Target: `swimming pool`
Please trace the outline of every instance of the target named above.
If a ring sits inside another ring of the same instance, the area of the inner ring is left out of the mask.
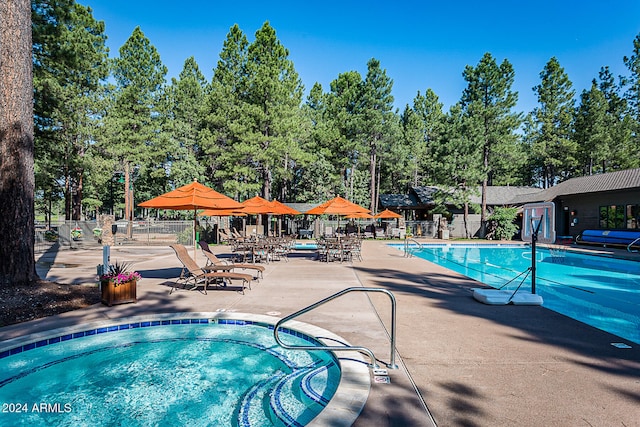
[[[370,377],[364,361],[339,360],[332,353],[286,350],[278,346],[273,337],[275,318],[237,313],[184,313],[123,319],[50,332],[0,343],[0,425],[212,425],[226,425],[243,427],[325,425],[325,418],[334,419],[337,413],[351,425],[361,410],[352,402],[366,402],[368,387],[355,390],[343,387],[343,381],[362,383],[362,376]],[[298,322],[291,322],[291,326],[279,330],[289,344],[319,343],[317,338],[345,341],[327,331]],[[341,406],[347,394],[350,404],[347,408]]]
[[[564,249],[554,249],[538,246],[536,256],[536,292],[544,298],[543,306],[582,322],[640,344],[640,262],[586,254]],[[413,255],[438,264],[498,289],[531,266],[531,248],[527,245],[501,245],[429,244],[413,250]],[[514,290],[521,283],[519,278],[503,288]],[[521,289],[531,290],[531,281],[529,276],[522,285]],[[400,249],[404,247],[393,245]]]

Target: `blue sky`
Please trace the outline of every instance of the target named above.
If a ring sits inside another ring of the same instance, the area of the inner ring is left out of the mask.
[[[462,75],[465,65],[476,66],[487,51],[500,63],[506,58],[515,68],[514,89],[520,94],[517,110],[529,112],[538,104],[532,88],[540,83],[540,72],[551,57],[557,57],[574,85],[577,98],[583,89],[588,88],[602,66],[609,66],[615,76],[628,74],[622,58],[633,54],[633,39],[640,33],[640,0],[608,2],[589,0],[452,1],[434,0],[394,2],[334,0],[317,2],[285,1],[127,0],[76,0],[81,4],[92,7],[95,18],[105,22],[111,56],[115,56],[135,27],[139,26],[159,52],[162,60],[169,70],[167,81],[179,74],[186,58],[194,56],[202,72],[210,80],[229,29],[236,23],[252,42],[255,32],[268,20],[281,43],[286,47],[307,91],[318,81],[327,92],[330,84],[341,73],[354,70],[366,75],[366,62],[376,57],[394,82],[393,91],[396,107],[403,109],[417,94],[431,88],[447,108],[459,100],[465,85]]]

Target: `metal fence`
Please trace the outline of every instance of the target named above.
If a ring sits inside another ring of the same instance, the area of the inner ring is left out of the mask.
[[[140,221],[132,221],[130,227],[128,221],[116,221],[117,231],[115,238],[115,245],[168,245],[174,243],[179,243],[187,245],[193,245],[193,221],[168,221],[142,220]],[[37,228],[35,232],[35,253],[48,251],[55,243],[61,248],[72,249],[98,247],[102,246],[101,236],[102,232],[96,221],[68,221],[52,224],[50,229]]]

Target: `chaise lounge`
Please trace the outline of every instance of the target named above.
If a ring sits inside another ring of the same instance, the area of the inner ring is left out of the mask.
[[[259,278],[262,278],[265,267],[260,265],[252,264],[227,262],[218,258],[211,250],[207,242],[202,240],[198,242],[198,243],[208,260],[207,265],[205,269],[209,268],[213,270],[218,269],[231,271],[235,269],[244,269],[255,270]]]
[[[182,262],[183,266],[180,276],[175,282],[170,294],[175,290],[179,282],[183,282],[183,289],[188,284],[192,284],[191,289],[196,289],[201,283],[203,286],[204,294],[207,294],[208,285],[212,283],[218,286],[227,287],[227,281],[236,280],[242,280],[241,292],[244,294],[244,290],[247,285],[250,290],[253,278],[250,274],[239,273],[228,271],[204,271],[191,257],[184,246],[180,244],[173,244],[169,246],[175,251],[177,258]]]

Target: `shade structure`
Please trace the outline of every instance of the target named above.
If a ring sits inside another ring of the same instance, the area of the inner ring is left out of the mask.
[[[138,204],[139,207],[160,209],[177,210],[194,210],[194,216],[193,239],[194,245],[194,260],[196,257],[196,236],[197,210],[202,209],[210,209],[215,210],[232,209],[243,210],[243,206],[238,202],[194,180],[194,182],[181,187],[154,198]]]
[[[193,182],[147,201],[138,204],[139,207],[175,210],[219,209],[232,209],[243,210],[242,204],[194,180]]]
[[[241,203],[244,208],[243,211],[248,214],[253,214],[257,215],[266,214],[277,214],[276,208],[272,203],[265,199],[259,196],[255,196],[254,198],[248,199]]]
[[[207,209],[199,213],[200,216],[217,216],[221,217],[226,216],[247,216],[247,213],[241,211],[236,209]]]
[[[290,207],[285,204],[274,199],[271,202],[274,207],[277,211],[278,213],[276,214],[287,215],[297,215],[301,214],[301,212],[295,209]]]
[[[361,213],[369,213],[369,210],[359,205],[337,195],[336,197],[313,208],[306,212],[306,214],[315,215],[321,215],[325,214],[332,215],[345,215]]]
[[[374,218],[374,216],[366,212],[361,212],[359,213],[355,213],[346,215],[345,218],[350,219],[370,219]]]
[[[385,210],[381,212],[374,216],[375,218],[384,219],[395,219],[403,217],[399,214],[388,209],[385,209]]]

